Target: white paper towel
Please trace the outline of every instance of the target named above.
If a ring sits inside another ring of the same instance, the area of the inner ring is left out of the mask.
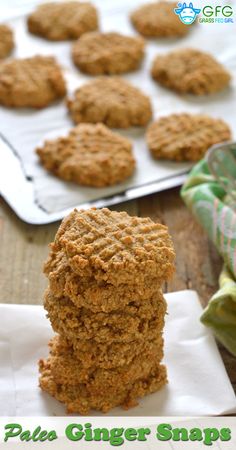
[[[154,118],[174,112],[188,112],[197,113],[204,112],[216,117],[225,119],[236,133],[235,117],[236,113],[236,92],[233,88],[236,84],[236,50],[234,37],[236,29],[234,22],[226,24],[199,24],[193,27],[190,32],[185,38],[175,40],[163,39],[147,41],[145,60],[141,70],[124,76],[131,82],[139,87],[149,95],[153,106]],[[4,135],[15,148],[22,159],[25,172],[34,179],[35,197],[36,202],[47,212],[54,212],[121,192],[128,188],[142,185],[176,175],[184,173],[191,165],[187,163],[159,162],[152,159],[147,148],[144,137],[144,129],[121,132],[133,141],[135,157],[137,161],[137,170],[133,177],[119,185],[111,187],[98,189],[79,186],[72,183],[66,183],[47,173],[40,165],[34,150],[38,143],[44,139],[48,133],[55,129],[55,136],[60,136],[62,128],[74,125],[68,116],[65,104],[62,102],[40,111],[27,110],[17,111],[4,108],[0,108],[0,117],[1,131]],[[195,47],[210,52],[229,69],[233,76],[232,88],[218,95],[202,98],[194,98],[190,96],[181,97],[161,87],[151,79],[150,69],[153,58],[159,53],[165,53],[177,47]],[[67,42],[53,43],[31,35],[26,31],[25,16],[11,21],[15,31],[17,45],[15,55],[19,57],[24,57],[39,54],[54,55],[63,66],[70,93],[76,87],[81,85],[90,78],[81,74],[72,64],[70,56],[71,43]],[[106,31],[118,31],[129,34],[135,34],[129,20],[129,13],[145,0],[111,0],[95,0],[100,12],[101,30]],[[196,0],[194,6],[198,7],[201,2]]]
[[[120,408],[113,409],[108,415],[113,416],[191,416],[222,415],[236,412],[236,399],[215,342],[210,332],[198,321],[202,311],[197,295],[194,291],[181,291],[166,295],[169,313],[166,318],[165,337],[165,360],[168,370],[169,384],[161,390],[142,399],[137,407],[125,411]],[[0,416],[65,416],[64,406],[39,389],[37,361],[48,354],[47,344],[53,333],[49,321],[45,317],[45,312],[41,306],[15,305],[0,305],[1,326],[0,335]],[[97,413],[93,415],[103,415]]]

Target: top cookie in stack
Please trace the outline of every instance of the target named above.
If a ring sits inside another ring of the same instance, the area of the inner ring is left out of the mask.
[[[150,218],[143,218],[131,217],[125,212],[113,212],[105,208],[99,211],[93,209],[78,212],[77,209],[64,220],[51,247],[54,254],[61,252],[65,255],[69,266],[79,277],[92,277],[98,282],[106,282],[114,285],[144,283],[147,278],[156,278],[161,283],[167,280],[173,273],[173,266],[174,254],[171,241],[166,227],[160,224],[152,222]]]

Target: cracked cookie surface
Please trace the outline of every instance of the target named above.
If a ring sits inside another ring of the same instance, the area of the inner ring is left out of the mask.
[[[108,313],[94,313],[85,308],[77,308],[68,298],[64,297],[55,298],[48,289],[45,294],[44,303],[44,308],[47,310],[50,321],[55,332],[69,339],[72,343],[81,340],[92,340],[99,343],[114,342],[130,342],[136,340],[144,339],[144,336],[150,338],[155,338],[162,329],[164,325],[164,321],[166,310],[166,304],[161,293],[153,294],[152,298],[140,305],[133,304],[128,305],[124,310],[118,310]]]
[[[30,14],[27,21],[28,29],[31,33],[52,41],[71,40],[79,38],[84,33],[98,29],[98,17],[96,9],[91,3],[87,2],[67,1],[69,2],[51,2],[40,5],[38,7],[32,14]]]
[[[160,337],[153,346],[148,347],[127,364],[109,370],[92,365],[89,369],[84,367],[79,360],[75,358],[73,347],[67,344],[61,344],[61,340],[56,336],[50,341],[50,352],[49,359],[52,373],[54,380],[58,384],[76,385],[80,383],[86,383],[90,388],[91,392],[104,389],[106,391],[111,388],[114,394],[122,387],[122,389],[131,381],[135,381],[143,376],[147,376],[155,365],[155,368],[163,356],[163,339]]]
[[[124,308],[135,300],[135,305],[140,305],[150,298],[155,293],[161,292],[160,286],[160,280],[147,277],[144,283],[124,284],[120,284],[114,288],[114,285],[103,281],[98,282],[94,277],[82,277],[73,272],[63,251],[55,252],[52,250],[44,267],[44,272],[48,278],[49,282],[50,292],[56,297],[64,296],[69,298],[77,308],[84,307],[94,312],[104,312],[108,313],[115,310],[119,310]]]
[[[72,52],[72,57],[75,64],[81,71],[93,75],[106,75],[119,74],[135,70],[139,67],[144,55],[144,40],[139,37],[132,37],[113,32],[107,33],[91,32],[84,35],[73,45]]]
[[[231,77],[229,73],[212,55],[195,49],[188,48],[173,51],[164,55],[158,55],[154,60],[151,71],[153,79],[165,87],[182,94],[204,95],[217,93],[225,88],[229,85]]]
[[[150,120],[152,116],[151,104],[149,98],[140,90],[129,83],[125,80],[119,77],[108,77],[104,76],[91,81],[85,84],[75,91],[73,98],[68,100],[68,109],[72,118],[75,123],[96,123],[101,122],[112,128],[128,128],[134,126],[145,126]]]
[[[47,106],[53,102],[64,97],[66,93],[66,85],[59,65],[53,57],[41,56],[34,56],[34,57],[23,59],[11,59],[13,60],[3,62],[0,66],[0,104],[10,107],[19,107],[42,108]]]
[[[46,141],[42,147],[35,149],[40,158],[41,162],[46,169],[65,181],[71,181],[81,185],[99,187],[114,185],[123,181],[134,173],[135,166],[135,162],[132,151],[132,143],[126,138],[113,132],[105,126],[101,124],[81,124],[71,130],[67,136],[50,141]]]
[[[120,389],[115,391],[111,390],[106,390],[106,384],[102,383],[98,389],[91,393],[91,386],[84,383],[80,383],[76,385],[60,384],[56,383],[52,374],[51,361],[45,360],[40,360],[39,364],[39,368],[41,375],[39,381],[41,389],[45,391],[66,405],[68,413],[88,414],[91,409],[107,412],[114,407],[121,405],[125,410],[138,404],[137,399],[149,394],[157,391],[163,387],[167,382],[167,376],[165,366],[158,364],[152,369],[146,377],[144,376],[123,386],[119,384]]]
[[[106,369],[113,369],[130,364],[140,353],[148,351],[154,351],[158,347],[162,356],[163,350],[162,346],[163,342],[161,333],[157,332],[155,337],[147,337],[144,339],[136,340],[128,342],[114,342],[100,343],[93,340],[85,340],[81,339],[77,340],[70,340],[66,337],[58,336],[61,348],[67,348],[68,344],[73,350],[74,358],[79,361],[82,367],[87,368],[94,367]]]
[[[206,115],[194,115],[184,113],[180,114],[174,114],[163,117],[151,124],[147,131],[146,138],[148,146],[155,159],[166,159],[180,161],[197,161],[201,159],[212,145],[231,140],[231,132],[229,127],[223,120],[212,118]]]

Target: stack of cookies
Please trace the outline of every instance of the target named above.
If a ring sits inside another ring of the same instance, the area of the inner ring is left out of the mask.
[[[50,352],[48,359],[40,361],[40,387],[66,405],[68,412],[87,414],[91,408],[105,412],[118,405],[128,408],[137,404],[137,398],[160,389],[167,381],[165,366],[160,363],[163,357],[163,331],[166,306],[161,289],[162,283],[172,275],[174,268],[174,251],[166,226],[152,222],[149,218],[130,217],[126,212],[113,212],[107,209],[92,209],[85,211],[73,211],[62,223],[56,235],[48,260],[45,265],[45,272],[49,280],[49,286],[46,291],[44,304],[56,335],[49,344]]]

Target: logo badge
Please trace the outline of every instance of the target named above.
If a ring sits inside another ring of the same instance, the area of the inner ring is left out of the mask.
[[[178,8],[175,8],[174,11],[179,17],[179,18],[184,24],[188,25],[192,24],[195,20],[198,14],[200,13],[201,9],[192,7],[194,6],[192,2],[187,5],[184,1],[183,5],[182,3],[178,3]]]

